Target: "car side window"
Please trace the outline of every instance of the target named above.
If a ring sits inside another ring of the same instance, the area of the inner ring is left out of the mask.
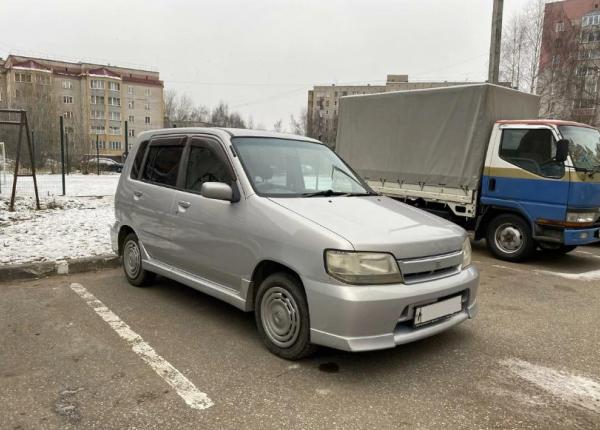
[[[207,142],[194,139],[190,147],[184,188],[189,191],[200,192],[203,183],[208,182],[223,182],[231,185],[233,178],[229,166],[224,158],[225,156],[216,143]]]
[[[179,168],[184,147],[184,145],[152,143],[149,147],[143,172],[142,173],[142,180],[156,184],[175,187],[177,183]]]
[[[130,179],[138,179],[141,168],[141,165],[148,146],[149,141],[145,141],[140,143],[133,163],[130,175]]]
[[[564,163],[555,161],[556,151],[556,142],[550,129],[505,129],[503,131],[499,154],[502,159],[525,170],[540,176],[555,178],[559,178],[564,176],[565,170]]]

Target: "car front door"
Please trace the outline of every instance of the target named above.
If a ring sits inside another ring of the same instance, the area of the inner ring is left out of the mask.
[[[131,195],[126,197],[132,200],[132,210],[131,217],[142,245],[151,258],[170,265],[174,264],[175,258],[172,245],[174,221],[174,215],[172,211],[172,204],[175,198],[177,182],[180,174],[181,162],[185,146],[185,137],[181,136],[174,137],[162,137],[151,140],[146,151],[143,164],[138,180],[132,181]]]
[[[237,291],[241,288],[242,279],[251,273],[254,261],[251,242],[244,230],[246,214],[244,210],[246,206],[243,197],[236,202],[225,201],[206,198],[200,195],[202,184],[206,182],[223,182],[232,186],[235,195],[239,197],[239,189],[234,171],[220,142],[211,137],[191,137],[184,156],[185,167],[180,188],[177,192],[173,207],[176,225],[175,242],[179,257],[178,268],[194,275]]]

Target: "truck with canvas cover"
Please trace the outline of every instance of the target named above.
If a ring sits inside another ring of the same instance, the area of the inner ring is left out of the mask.
[[[336,150],[367,182],[374,190],[450,219],[475,232],[475,239],[486,238],[489,249],[499,258],[514,261],[524,260],[538,248],[549,252],[567,253],[579,245],[600,242],[600,132],[587,125],[568,121],[532,119],[538,116],[540,97],[487,83],[440,88],[343,97],[340,102]]]

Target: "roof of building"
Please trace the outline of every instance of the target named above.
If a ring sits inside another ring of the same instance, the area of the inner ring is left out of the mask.
[[[587,124],[571,121],[560,120],[552,119],[531,119],[527,120],[500,120],[495,122],[502,125],[505,124],[509,125],[510,124],[540,125],[566,126],[576,126],[590,128],[595,128]]]

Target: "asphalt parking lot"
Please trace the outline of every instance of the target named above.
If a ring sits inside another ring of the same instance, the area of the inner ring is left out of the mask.
[[[58,428],[430,428],[600,428],[600,247],[582,247],[571,255],[554,257],[541,254],[528,264],[517,265],[492,259],[481,244],[474,244],[474,259],[482,274],[479,317],[439,335],[391,350],[354,354],[322,348],[311,358],[291,363],[270,355],[260,342],[251,316],[194,290],[162,278],[146,290],[128,286],[120,269],[0,285],[0,429]]]

